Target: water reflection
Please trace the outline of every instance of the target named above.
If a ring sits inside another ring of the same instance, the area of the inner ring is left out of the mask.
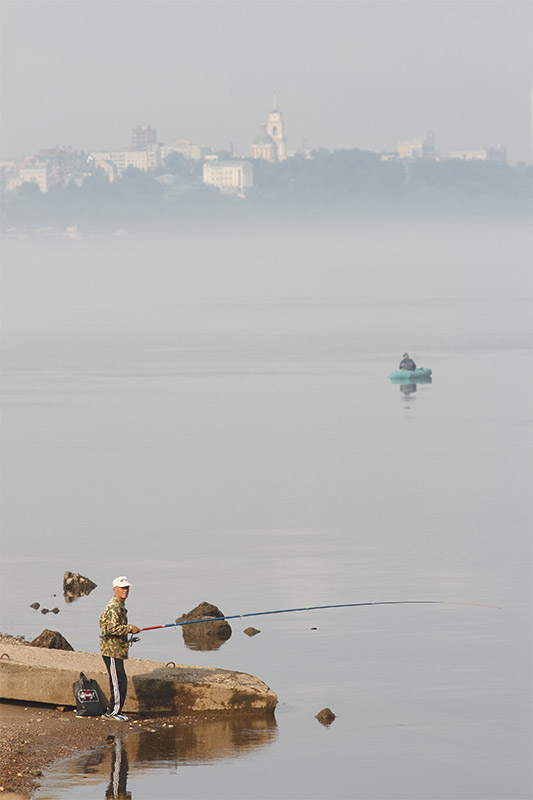
[[[180,724],[174,728],[164,727],[155,732],[144,731],[135,737],[136,748],[133,757],[137,766],[147,766],[150,762],[161,761],[178,763],[204,762],[224,758],[233,757],[251,750],[268,745],[274,741],[277,733],[277,725],[273,715],[268,716],[239,718],[225,717],[218,719]]]
[[[207,720],[194,720],[173,725],[167,724],[160,728],[143,730],[121,738],[117,736],[112,743],[112,747],[95,750],[83,757],[64,761],[52,770],[46,783],[36,794],[44,800],[75,796],[71,792],[76,789],[84,797],[82,787],[90,784],[94,787],[89,796],[98,797],[100,790],[106,800],[132,800],[132,792],[128,791],[127,784],[129,776],[159,768],[172,769],[173,774],[182,765],[209,763],[222,759],[229,759],[245,755],[254,750],[271,745],[277,737],[277,724],[273,715],[263,716],[223,717]]]
[[[401,396],[409,396],[417,392],[418,384],[432,384],[432,376],[424,376],[396,377],[390,376],[391,383],[398,384]]]
[[[105,794],[106,800],[111,798],[114,800],[131,800],[132,794],[127,790],[128,768],[128,760],[127,751],[119,737],[114,743],[112,755],[110,781]]]
[[[226,631],[218,632],[204,629],[210,623],[199,623],[199,624],[183,626],[182,631],[184,643],[188,649],[198,651],[214,651],[219,650],[224,643],[231,637],[231,629],[228,624],[229,636]]]

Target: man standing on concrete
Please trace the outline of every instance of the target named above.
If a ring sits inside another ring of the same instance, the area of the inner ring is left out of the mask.
[[[128,624],[127,617],[127,611],[124,605],[131,585],[125,575],[113,579],[113,590],[114,596],[107,605],[99,621],[102,633],[100,639],[101,652],[109,675],[110,687],[110,700],[108,709],[105,717],[125,722],[128,718],[122,712],[127,690],[127,678],[124,668],[124,661],[128,656],[128,634],[135,634],[141,632],[137,626]]]

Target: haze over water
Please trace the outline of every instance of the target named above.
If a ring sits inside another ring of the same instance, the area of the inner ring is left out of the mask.
[[[69,242],[11,242],[4,244],[3,325],[2,631],[34,638],[45,626],[60,630],[77,650],[98,650],[98,620],[116,574],[126,574],[134,585],[128,603],[130,621],[140,626],[168,623],[205,599],[229,614],[337,603],[397,600],[461,601],[499,606],[409,605],[284,614],[232,622],[233,637],[216,652],[191,652],[174,629],[144,633],[132,655],[176,663],[212,665],[254,673],[279,694],[276,722],[253,728],[247,721],[145,739],[126,742],[131,798],[381,798],[389,800],[516,800],[531,797],[531,331],[530,234],[523,229],[331,229],[189,234],[166,239],[85,239]],[[78,759],[54,769],[38,797],[104,798],[112,765],[109,752],[92,772]],[[418,365],[433,368],[433,382],[408,395],[386,378],[407,349]],[[91,595],[67,606],[60,595],[63,571],[82,572],[99,585]],[[326,705],[338,715],[331,728],[323,728],[313,716]],[[62,610],[51,622],[28,607],[33,601]],[[241,633],[251,623],[262,631],[251,640]]]

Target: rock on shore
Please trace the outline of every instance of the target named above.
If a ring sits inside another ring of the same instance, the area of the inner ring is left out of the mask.
[[[62,634],[56,631],[45,629],[36,638],[31,641],[32,646],[37,647],[69,651],[74,651],[74,649]]]

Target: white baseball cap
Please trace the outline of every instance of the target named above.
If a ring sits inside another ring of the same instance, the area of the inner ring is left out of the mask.
[[[132,585],[128,580],[126,576],[119,576],[114,579],[112,584],[113,588],[118,588],[116,587],[123,588],[129,587]]]

